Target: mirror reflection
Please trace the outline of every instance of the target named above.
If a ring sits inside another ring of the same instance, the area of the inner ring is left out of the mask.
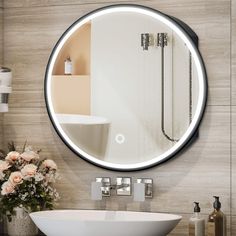
[[[100,15],[87,22],[77,29],[66,41],[57,56],[51,77],[51,89],[53,109],[57,120],[64,132],[73,143],[86,153],[100,160],[111,163],[120,164],[134,164],[150,160],[162,154],[178,143],[188,128],[195,114],[199,95],[198,78],[195,62],[188,48],[184,42],[171,28],[154,18],[146,15],[134,12],[116,12],[111,14]]]

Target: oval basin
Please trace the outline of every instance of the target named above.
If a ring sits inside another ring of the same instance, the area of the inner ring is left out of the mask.
[[[44,211],[31,213],[30,216],[39,229],[48,236],[112,236],[165,236],[172,231],[181,219],[182,217],[178,215],[159,213],[134,212],[122,211],[109,211],[87,210],[54,210],[52,211]]]

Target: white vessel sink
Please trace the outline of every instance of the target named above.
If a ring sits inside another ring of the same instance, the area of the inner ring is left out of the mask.
[[[48,236],[124,236],[166,236],[178,223],[182,217],[177,215],[158,213],[131,212],[125,211],[109,211],[87,210],[55,210],[51,211],[44,211],[31,213],[30,216],[40,230]]]

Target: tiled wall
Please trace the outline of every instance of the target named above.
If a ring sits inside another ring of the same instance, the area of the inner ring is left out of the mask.
[[[171,212],[181,214],[184,218],[171,235],[188,235],[187,221],[192,211],[192,201],[200,201],[203,214],[206,216],[212,209],[212,195],[221,195],[223,210],[227,215],[228,221],[229,235],[236,235],[236,184],[235,180],[236,162],[236,102],[236,29],[236,0],[150,0],[142,1],[82,0],[20,0],[5,0],[4,5],[4,64],[13,69],[14,76],[13,83],[13,92],[10,98],[10,112],[5,114],[2,122],[5,146],[8,140],[13,140],[20,145],[27,139],[33,146],[43,148],[43,156],[52,158],[58,163],[62,177],[58,185],[58,189],[61,194],[60,208],[84,208],[155,211]],[[123,174],[132,177],[152,177],[154,181],[154,198],[143,203],[133,202],[131,197],[121,198],[113,196],[98,203],[90,200],[90,184],[96,176],[122,176],[122,173],[105,170],[95,167],[76,157],[60,140],[51,126],[45,107],[43,91],[44,73],[49,55],[55,43],[68,26],[79,17],[90,11],[99,7],[120,2],[142,4],[156,9],[179,18],[191,26],[198,35],[200,40],[200,50],[205,61],[208,75],[209,94],[206,112],[199,131],[199,138],[192,146],[167,163],[148,170]]]

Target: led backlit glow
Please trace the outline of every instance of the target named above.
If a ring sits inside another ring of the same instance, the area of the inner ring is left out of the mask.
[[[187,33],[176,23],[169,18],[158,12],[144,7],[128,5],[120,5],[118,6],[113,6],[96,11],[87,15],[73,24],[61,38],[55,48],[51,56],[48,66],[46,74],[46,97],[49,113],[51,117],[55,127],[60,135],[73,150],[77,153],[81,155],[87,160],[97,165],[112,169],[119,170],[134,170],[146,168],[152,166],[161,162],[169,158],[178,152],[187,142],[191,137],[197,128],[201,119],[205,106],[207,85],[206,84],[206,75],[203,63],[200,55],[198,50],[195,45],[189,37]],[[127,12],[143,14],[152,17],[157,20],[163,23],[170,28],[182,39],[189,49],[191,53],[197,69],[198,77],[198,82],[199,92],[197,105],[195,114],[191,123],[189,127],[179,141],[171,148],[167,151],[160,155],[148,161],[143,162],[135,164],[116,164],[103,161],[96,158],[83,151],[79,147],[75,145],[65,133],[57,120],[54,110],[52,102],[51,86],[52,78],[51,80],[53,68],[57,57],[60,51],[64,44],[71,35],[79,28],[86,23],[97,17],[107,14],[117,13],[119,12]]]

